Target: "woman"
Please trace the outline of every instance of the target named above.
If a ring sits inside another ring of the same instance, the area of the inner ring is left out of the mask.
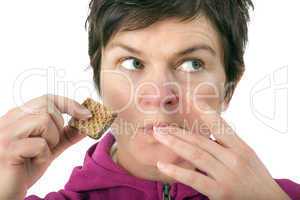
[[[228,107],[232,94],[244,71],[244,62],[243,58],[247,35],[248,10],[252,5],[251,0],[230,0],[226,1],[208,0],[93,0],[90,5],[91,12],[88,19],[89,29],[89,53],[94,73],[94,79],[104,104],[118,112],[118,117],[110,131],[106,133],[100,141],[89,149],[82,167],[76,167],[64,189],[48,194],[44,199],[190,199],[300,199],[300,186],[288,180],[274,180],[254,152],[221,117],[220,113]],[[73,100],[63,97],[51,95],[46,95],[27,102],[24,106],[10,110],[0,121],[1,145],[1,185],[0,199],[24,199],[28,188],[38,180],[52,161],[68,147],[80,141],[83,137],[70,127],[63,127],[62,112],[80,119],[87,119],[91,114]],[[36,196],[28,196],[27,200],[42,199]]]

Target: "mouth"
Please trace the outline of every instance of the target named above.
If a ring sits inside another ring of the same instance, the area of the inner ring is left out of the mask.
[[[185,129],[183,126],[176,124],[178,123],[170,122],[154,122],[156,123],[151,123],[145,125],[145,126],[138,128],[145,133],[153,134],[154,132],[154,127],[158,128],[161,127],[173,127]]]

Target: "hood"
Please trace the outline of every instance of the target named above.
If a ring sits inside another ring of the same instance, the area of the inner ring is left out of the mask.
[[[159,181],[154,181],[142,179],[133,176],[128,173],[121,167],[114,162],[110,154],[110,150],[115,141],[114,135],[109,131],[103,135],[99,142],[90,147],[85,156],[83,166],[79,166],[74,168],[69,180],[65,186],[65,190],[77,192],[85,192],[99,190],[113,189],[116,188],[124,190],[133,191],[131,189],[138,190],[146,195],[144,196],[155,196],[162,200],[163,188],[163,183]],[[170,183],[170,194],[175,199],[182,199],[190,197],[196,197],[199,199],[207,199],[206,197],[194,189],[179,182]]]

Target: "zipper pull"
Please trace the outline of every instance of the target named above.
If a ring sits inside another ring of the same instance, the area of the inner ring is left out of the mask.
[[[170,189],[170,187],[168,183],[165,183],[163,186],[163,200],[171,200]]]

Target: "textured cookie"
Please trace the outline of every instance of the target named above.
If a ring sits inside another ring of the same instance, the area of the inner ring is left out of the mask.
[[[73,117],[69,121],[68,125],[79,130],[80,132],[81,133],[86,135],[94,139],[99,139],[102,135],[111,125],[117,116],[117,114],[113,113],[111,109],[97,102],[90,98],[88,98],[81,104],[84,106],[89,110],[90,110],[93,116],[89,119],[87,120],[78,120]]]

